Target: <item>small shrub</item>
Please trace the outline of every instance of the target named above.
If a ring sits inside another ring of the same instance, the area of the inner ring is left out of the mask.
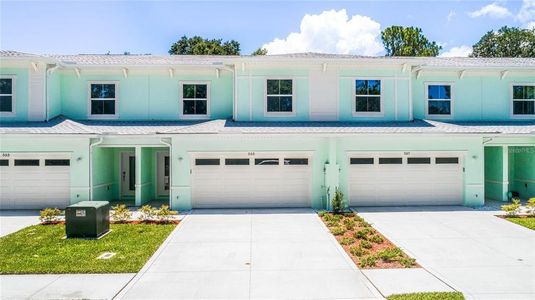
[[[145,205],[138,209],[141,221],[148,221],[152,220],[155,216],[157,211],[156,210],[156,209],[149,205]]]
[[[405,268],[409,268],[414,266],[416,264],[416,260],[414,258],[406,257],[405,256],[398,259],[398,260]]]
[[[328,214],[326,211],[323,210],[318,212],[318,216],[323,218],[324,217]]]
[[[335,228],[331,228],[331,233],[332,231],[333,235],[340,236],[338,235],[342,235],[347,231],[344,228],[340,227],[333,227]]]
[[[365,240],[361,240],[359,245],[361,245],[359,246],[366,249],[370,249],[372,248],[372,244],[369,242]]]
[[[368,253],[369,252],[359,246],[351,246],[349,249],[350,253],[355,256],[358,257],[360,257]]]
[[[380,251],[376,254],[377,256],[378,257],[384,261],[389,262],[394,261],[401,257],[404,255],[402,251],[397,247],[389,247],[391,248],[386,248]]]
[[[343,223],[344,225],[347,230],[351,230],[353,229],[355,225],[355,221],[354,220],[350,218],[347,218],[343,220]]]
[[[328,222],[337,222],[337,223],[341,221],[343,217],[342,215],[336,215],[328,213],[324,216],[325,221]]]
[[[58,208],[46,208],[42,210],[41,209],[39,219],[41,223],[46,224],[56,222],[58,222],[62,213]]]
[[[360,230],[358,231],[353,234],[354,238],[363,240],[367,240],[368,236],[366,235],[368,235],[367,231],[363,230]]]
[[[384,241],[384,240],[381,236],[377,235],[372,235],[368,240],[374,243],[379,244],[383,243]]]
[[[155,215],[159,222],[169,222],[173,216],[179,214],[177,213],[179,212],[170,210],[169,206],[167,205],[163,205],[160,207],[161,208],[157,210]]]
[[[119,222],[125,222],[129,220],[131,218],[132,214],[125,204],[121,204],[112,207],[112,211],[110,213],[112,220]]]
[[[359,263],[360,263],[362,267],[372,267],[376,265],[377,259],[374,255],[366,255],[368,256],[363,256],[359,258]]]
[[[340,225],[341,224],[337,221],[333,220],[329,221],[327,223],[328,228],[329,227],[339,227]]]
[[[331,204],[332,210],[334,214],[339,214],[343,213],[344,209],[344,196],[342,192],[341,192],[339,188],[336,188],[335,193],[332,199],[331,200]]]
[[[532,216],[535,216],[535,197],[531,198],[530,198],[527,203],[526,206],[528,214]]]
[[[366,221],[361,217],[357,215],[355,215],[354,218],[355,221],[359,223]]]
[[[512,217],[516,216],[520,208],[520,199],[516,198],[513,198],[511,204],[502,205],[501,208],[506,214],[507,216]]]
[[[363,220],[364,221],[359,222],[359,224],[358,224],[360,227],[367,228],[372,226],[367,222]]]
[[[343,237],[340,241],[341,244],[344,245],[349,245],[353,243],[354,243],[355,239],[351,237]]]

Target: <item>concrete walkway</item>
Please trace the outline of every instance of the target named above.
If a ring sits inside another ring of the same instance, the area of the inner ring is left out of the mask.
[[[40,223],[38,217],[39,215],[39,211],[31,210],[6,210],[4,211],[0,210],[0,237],[20,230],[26,227],[33,225]]]
[[[535,232],[497,217],[490,211],[478,211],[463,207],[400,207],[396,208],[357,208],[360,214],[384,235],[403,249],[429,271],[456,289],[463,292],[467,297],[477,299],[535,299]]]
[[[135,274],[63,274],[61,275],[4,275],[0,276],[0,299],[111,299],[133,278]]]
[[[273,299],[358,299],[381,298],[378,292],[355,266],[313,211],[308,209],[288,210],[194,210],[175,230],[164,244],[138,274],[117,297],[125,299],[171,298],[204,299],[210,298],[243,299],[268,298]]]

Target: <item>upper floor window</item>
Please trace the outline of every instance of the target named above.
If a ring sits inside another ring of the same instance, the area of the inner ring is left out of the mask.
[[[266,98],[267,103],[266,108],[267,113],[293,113],[294,109],[293,100],[293,80],[289,79],[268,79],[266,84],[267,86]]]
[[[116,116],[117,104],[118,84],[111,82],[90,82],[90,115],[96,117],[102,116],[103,117],[112,116]]]
[[[187,116],[208,116],[209,112],[209,84],[205,82],[186,82],[181,84],[182,90],[181,94],[182,98],[182,115]]]
[[[14,98],[14,77],[10,76],[2,76],[0,79],[0,113],[5,114],[9,114],[14,113],[14,105],[15,107]]]
[[[531,84],[529,85],[513,85],[513,115],[526,116],[535,116],[535,84]]]
[[[427,115],[436,116],[452,116],[452,92],[451,85],[447,84],[427,84],[426,90],[427,106]]]
[[[372,114],[381,113],[381,80],[359,80],[361,79],[355,81],[355,106],[354,113],[359,114]]]

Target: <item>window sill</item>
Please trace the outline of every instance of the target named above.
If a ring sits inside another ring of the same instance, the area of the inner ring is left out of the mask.
[[[295,117],[296,115],[296,113],[294,112],[264,112],[264,117]]]
[[[511,119],[518,120],[530,120],[535,119],[535,114],[532,115],[528,114],[524,115],[515,114],[511,115]]]
[[[425,115],[426,119],[432,119],[430,120],[437,119],[450,120],[454,118],[453,115],[433,115],[427,114]]]
[[[181,119],[186,120],[206,120],[210,119],[210,115],[186,115],[182,114],[178,117]]]
[[[375,118],[384,117],[384,112],[352,112],[352,116],[355,117],[373,117]]]
[[[87,119],[88,118],[90,120],[114,120],[119,119],[119,115],[88,115]]]

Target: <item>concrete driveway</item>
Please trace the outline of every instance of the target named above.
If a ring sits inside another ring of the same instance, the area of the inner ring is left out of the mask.
[[[296,299],[357,299],[380,298],[380,294],[356,267],[327,230],[313,211],[308,209],[276,210],[197,210],[188,215],[141,271],[123,290],[117,297],[127,299],[211,298],[242,299],[266,298],[275,299],[289,298]]]
[[[39,211],[33,210],[0,210],[0,237],[17,231],[29,226],[34,225],[39,223]]]
[[[356,208],[363,217],[388,238],[407,252],[432,273],[467,296],[479,299],[535,299],[535,232],[494,216],[494,212],[478,211],[462,207],[409,207],[405,208]]]

